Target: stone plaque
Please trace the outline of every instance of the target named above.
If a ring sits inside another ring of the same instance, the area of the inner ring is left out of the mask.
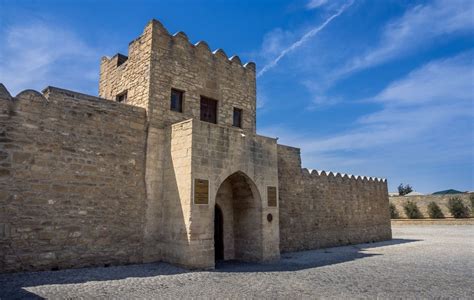
[[[208,204],[209,200],[209,182],[208,180],[200,179],[195,179],[194,186],[194,204]]]
[[[277,194],[276,187],[269,187],[267,188],[268,206],[271,207],[276,207],[277,205]]]

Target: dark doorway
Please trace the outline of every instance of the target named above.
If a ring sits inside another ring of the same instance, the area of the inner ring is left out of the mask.
[[[258,261],[262,259],[263,247],[262,236],[264,236],[263,230],[263,217],[261,205],[262,203],[259,192],[254,182],[244,173],[238,171],[227,177],[219,186],[215,199],[216,206],[215,209],[215,254],[216,260],[223,255],[218,253],[219,249],[224,249],[224,260]]]
[[[214,230],[214,239],[215,255],[215,259],[216,261],[223,260],[224,258],[224,246],[223,225],[223,215],[221,210],[219,206],[215,204],[215,209]]]
[[[209,98],[201,97],[200,110],[200,117],[202,121],[213,123],[217,123],[217,101]]]

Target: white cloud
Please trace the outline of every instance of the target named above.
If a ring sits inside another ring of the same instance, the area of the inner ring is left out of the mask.
[[[337,78],[356,71],[369,68],[406,55],[428,45],[438,38],[446,38],[449,34],[465,32],[472,32],[474,29],[474,2],[470,0],[437,0],[432,3],[416,6],[409,10],[401,17],[389,23],[384,29],[382,33],[381,39],[378,45],[363,55],[355,58],[333,75]]]
[[[325,5],[326,3],[327,5],[328,0],[311,0],[307,3],[306,7],[309,9],[315,9]]]
[[[354,0],[350,0],[340,7],[339,10],[328,18],[320,25],[311,29],[295,42],[287,46],[279,52],[277,56],[265,65],[263,67],[257,74],[257,78],[263,75],[268,71],[278,65],[278,64],[285,56],[299,48],[322,30],[336,18],[338,17],[348,8],[354,3]]]
[[[349,55],[346,63],[333,65],[325,67],[326,71],[318,75],[312,74],[301,81],[306,86],[311,96],[312,101],[309,105],[309,109],[321,108],[341,103],[340,99],[335,99],[326,95],[328,90],[338,81],[358,71],[371,68],[407,56],[444,39],[448,39],[455,35],[474,32],[474,2],[469,0],[436,0],[428,4],[415,6],[407,10],[403,15],[388,23],[383,29],[377,44],[368,51],[361,55]],[[429,76],[423,81],[425,87],[430,86],[432,95],[439,95],[440,91],[430,82],[436,79]],[[392,93],[399,94],[404,87],[400,86],[398,90],[392,89]],[[424,93],[425,88],[420,88],[419,91]],[[456,74],[457,70],[452,70],[451,74]],[[452,89],[460,90],[453,85]],[[382,95],[386,98],[391,95]],[[459,83],[451,81],[454,85]],[[416,91],[409,89],[411,93]],[[329,44],[328,49],[332,49]],[[345,57],[339,53],[340,57]],[[415,96],[410,93],[410,97]]]
[[[474,52],[468,52],[448,59],[438,59],[417,68],[402,78],[388,84],[372,97],[363,101],[351,101],[351,105],[356,105],[357,114],[364,110],[370,111],[349,125],[328,123],[324,129],[305,132],[298,129],[300,122],[288,126],[284,124],[259,129],[259,133],[280,138],[278,143],[301,147],[303,163],[308,168],[324,169],[376,176],[389,176],[394,185],[402,181],[411,183],[422,182],[424,187],[416,185],[417,189],[428,191],[441,187],[464,189],[472,189],[474,161],[474,62]],[[329,97],[329,90],[337,81],[358,71],[400,60],[414,54],[418,55],[439,45],[470,36],[474,31],[474,2],[463,0],[436,0],[408,8],[403,15],[394,19],[382,28],[376,42],[371,44],[372,37],[352,39],[342,42],[333,36],[318,35],[317,43],[310,43],[298,48],[298,56],[288,56],[289,63],[281,68],[308,89],[310,100],[309,108],[318,108],[336,104],[343,104],[351,99]],[[279,32],[282,37],[273,49],[285,50],[296,41],[295,34],[290,35],[283,30]],[[332,3],[327,3],[323,9],[327,10]],[[342,120],[339,115],[336,121]]]
[[[35,22],[27,24],[19,24],[6,28],[0,32],[0,82],[4,83],[11,93],[15,94],[25,89],[35,89],[39,90],[49,85],[57,85],[72,88],[82,88],[89,92],[97,89],[97,81],[100,59],[100,52],[87,44],[73,32],[56,25],[39,22]]]
[[[315,82],[311,80],[306,80],[302,83],[310,93],[311,97],[311,103],[307,107],[308,110],[314,110],[338,104],[344,101],[340,96],[334,96],[330,97],[325,95],[323,87],[321,86],[319,82]]]
[[[303,160],[307,167],[319,169],[326,168],[347,171],[355,172],[368,169],[379,170],[398,167],[397,162],[405,167],[423,168],[424,165],[437,166],[468,161],[473,159],[474,137],[474,56],[472,51],[447,59],[435,60],[415,70],[403,78],[390,84],[369,100],[382,106],[379,110],[361,117],[344,132],[326,137],[314,135],[316,133],[304,134],[299,131],[286,130],[280,127],[263,129],[264,133],[279,136],[281,143],[302,147]]]
[[[257,94],[256,105],[257,110],[259,110],[261,111],[267,103],[268,101],[268,97],[267,99],[266,93],[260,90],[259,90]]]
[[[274,57],[280,54],[289,44],[293,43],[296,37],[294,33],[290,31],[284,30],[280,28],[277,28],[264,35],[261,49],[259,55],[263,57]]]
[[[440,60],[427,64],[421,68],[410,73],[404,80],[398,81],[393,83],[378,95],[374,97],[374,100],[398,107],[422,104],[429,102],[438,102],[442,103],[452,101],[451,99],[459,101],[472,101],[474,93],[474,70],[472,64],[472,52],[449,59]]]

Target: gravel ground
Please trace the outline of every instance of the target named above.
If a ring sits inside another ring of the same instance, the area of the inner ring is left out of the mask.
[[[45,272],[37,272],[0,275],[0,299],[23,298],[119,298],[124,299],[147,298],[285,298],[383,298],[441,298],[474,299],[474,225],[461,226],[409,226],[393,227],[393,241],[284,254],[278,263],[264,265],[232,262],[221,263],[215,271],[189,271],[163,263],[99,268],[93,268]]]

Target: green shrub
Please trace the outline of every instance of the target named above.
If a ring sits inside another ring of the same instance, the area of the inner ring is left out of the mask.
[[[433,219],[444,218],[444,215],[441,210],[439,206],[434,202],[430,202],[428,205],[428,213],[430,217],[431,218]]]
[[[416,203],[412,201],[408,201],[404,204],[403,208],[406,215],[409,219],[419,219],[423,218],[423,216],[420,211]]]
[[[390,215],[391,219],[398,219],[399,217],[399,213],[396,207],[393,203],[390,203],[389,206],[390,211]]]
[[[464,204],[464,203],[461,198],[457,197],[453,197],[448,200],[448,208],[450,212],[454,218],[468,218],[470,214],[470,211],[468,206]]]

